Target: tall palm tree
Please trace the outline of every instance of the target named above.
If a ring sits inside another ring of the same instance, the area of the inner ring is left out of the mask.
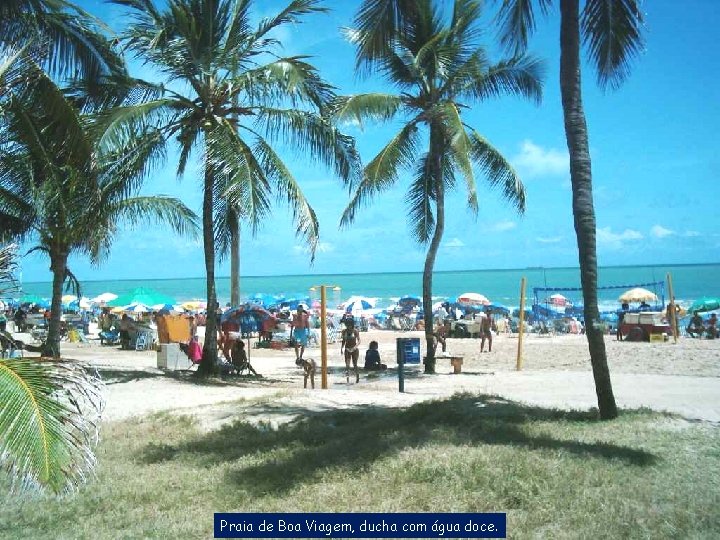
[[[109,29],[99,20],[68,0],[1,0],[0,5],[0,53],[4,50],[12,50],[27,46],[27,53],[34,58],[56,79],[83,79],[90,87],[104,78],[122,76],[125,72],[124,62],[115,47],[115,42],[108,37]]]
[[[208,310],[216,306],[215,269],[216,251],[229,245],[228,208],[240,209],[239,217],[254,231],[268,214],[273,193],[292,208],[297,233],[308,242],[313,253],[318,240],[318,224],[315,213],[289,169],[272,146],[278,139],[292,143],[297,151],[310,155],[333,168],[340,177],[349,178],[360,169],[352,138],[342,135],[321,115],[333,94],[332,87],[325,83],[305,57],[278,57],[274,52],[278,42],[269,35],[277,27],[300,22],[303,15],[325,11],[317,0],[294,0],[275,16],[264,19],[254,28],[250,21],[251,0],[169,0],[165,10],[157,9],[152,0],[113,0],[132,9],[134,21],[123,37],[130,49],[165,76],[166,80],[159,97],[140,106],[116,111],[115,120],[119,125],[137,118],[152,119],[162,126],[167,138],[175,138],[181,150],[177,173],[182,176],[193,150],[199,154],[202,170],[203,201],[202,206],[203,236]],[[209,313],[200,372],[202,376],[214,372],[217,356],[216,319]]]
[[[597,295],[596,223],[592,187],[592,174],[587,125],[582,100],[580,46],[582,41],[601,87],[618,87],[630,75],[630,61],[640,53],[643,42],[641,28],[643,19],[639,0],[586,0],[581,13],[579,0],[560,0],[560,86],[566,136],[569,151],[574,223],[577,239],[584,307],[585,326],[601,419],[617,418],[617,409],[612,388],[603,334],[603,326],[599,314]],[[502,41],[517,52],[524,50],[535,27],[535,4],[544,15],[551,8],[552,0],[504,0],[499,13],[502,25]]]
[[[378,193],[391,187],[398,181],[401,169],[412,169],[413,176],[406,196],[412,233],[417,241],[428,246],[423,273],[423,304],[427,345],[426,372],[434,372],[432,296],[432,281],[434,264],[445,226],[445,195],[462,181],[466,190],[469,209],[476,214],[479,207],[475,177],[479,171],[522,213],[525,207],[525,191],[520,179],[506,159],[477,131],[463,121],[463,112],[470,104],[506,94],[514,94],[539,101],[541,94],[541,64],[532,58],[519,56],[493,64],[477,42],[481,12],[480,1],[456,0],[449,23],[445,22],[437,6],[428,0],[414,2],[366,0],[354,20],[358,28],[348,31],[349,38],[358,46],[357,58],[358,68],[375,67],[398,89],[398,94],[364,94],[338,99],[334,115],[340,120],[362,120],[367,117],[385,120],[400,116],[404,119],[403,127],[365,168],[361,181],[351,186],[354,191],[340,223],[346,226],[353,221],[359,208]],[[427,136],[426,148],[421,148],[421,136]]]
[[[45,362],[38,359],[2,359],[0,361],[0,466],[10,472],[12,478],[24,487],[46,487],[57,493],[70,491],[87,478],[95,463],[93,448],[96,442],[100,416],[104,404],[101,392],[102,382],[93,372],[77,362]],[[0,247],[0,295],[14,289],[15,246]]]
[[[159,132],[150,129],[105,141],[104,133],[77,109],[73,101],[40,70],[36,70],[34,84],[21,94],[13,94],[0,108],[0,223],[7,224],[3,232],[24,240],[36,241],[36,248],[48,255],[53,276],[51,315],[43,355],[59,357],[59,348],[62,288],[65,281],[72,278],[67,262],[73,252],[89,255],[93,262],[99,262],[108,251],[120,221],[133,225],[150,218],[166,223],[182,233],[195,230],[195,215],[177,199],[158,196],[135,196],[144,178],[163,157],[164,142]]]

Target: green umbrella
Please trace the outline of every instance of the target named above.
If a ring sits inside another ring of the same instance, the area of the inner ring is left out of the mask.
[[[720,297],[703,297],[696,300],[688,310],[689,313],[696,312],[703,312],[716,310],[720,309]]]
[[[123,295],[119,296],[114,300],[107,302],[106,306],[113,307],[119,307],[128,306],[132,304],[142,304],[149,306],[160,304],[175,304],[176,302],[174,298],[149,288],[139,287]]]

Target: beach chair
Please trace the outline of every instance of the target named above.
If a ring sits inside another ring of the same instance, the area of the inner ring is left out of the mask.
[[[135,350],[138,351],[144,351],[149,349],[150,345],[148,337],[149,337],[147,333],[143,332],[139,332],[136,337]]]

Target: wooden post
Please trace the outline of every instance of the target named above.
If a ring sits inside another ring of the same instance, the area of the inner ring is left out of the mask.
[[[669,322],[671,326],[672,331],[675,345],[678,339],[677,316],[675,304],[675,299],[673,290],[671,274],[667,273],[667,278],[669,298]]]
[[[519,328],[518,345],[516,365],[516,370],[518,371],[522,370],[522,350],[524,331],[524,312],[525,298],[526,278],[522,277],[521,281],[520,302]]]
[[[321,285],[320,290],[321,316],[321,335],[320,339],[321,341],[320,345],[321,351],[321,389],[328,389],[327,372],[327,336],[326,313],[326,285]]]

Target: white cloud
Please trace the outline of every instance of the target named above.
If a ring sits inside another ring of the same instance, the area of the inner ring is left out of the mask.
[[[650,229],[650,233],[654,236],[658,238],[663,238],[675,234],[675,232],[660,225],[656,224]]]
[[[687,231],[686,230],[683,236],[688,237],[699,237],[700,235],[700,233],[696,231],[690,230]]]
[[[626,229],[620,233],[616,233],[611,230],[611,227],[605,227],[603,228],[598,228],[596,232],[596,237],[598,244],[600,244],[615,248],[622,247],[622,244],[627,241],[640,240],[645,237],[638,231],[630,229]]]
[[[558,243],[562,241],[562,236],[558,236],[554,237],[540,237],[536,238],[537,242],[545,244]]]
[[[563,151],[552,148],[546,149],[534,143],[530,140],[522,141],[520,153],[514,156],[511,160],[512,164],[517,168],[522,177],[529,178],[547,176],[569,176],[569,159],[567,151]]]
[[[465,246],[464,242],[463,242],[458,238],[453,238],[449,240],[449,241],[444,244],[444,247],[449,248],[460,248]]]
[[[494,231],[502,232],[510,230],[515,228],[516,227],[516,223],[512,221],[503,221],[494,225],[493,228]]]

